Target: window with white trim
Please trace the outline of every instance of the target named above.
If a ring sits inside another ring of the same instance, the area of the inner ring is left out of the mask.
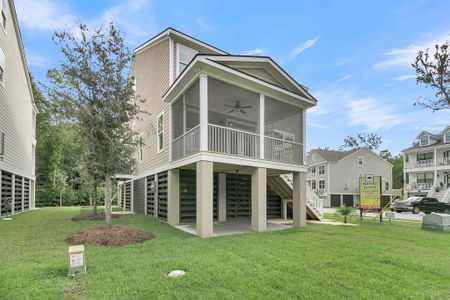
[[[389,181],[385,181],[385,190],[390,190],[390,182]]]
[[[359,166],[363,166],[364,164],[364,158],[361,156],[359,156],[358,159],[358,164]]]
[[[325,180],[319,180],[319,190],[324,190],[325,188]]]
[[[316,174],[316,167],[314,166],[312,167],[311,168],[311,172],[312,174]]]
[[[5,70],[6,60],[5,56],[1,48],[0,50],[0,84],[3,85],[4,85],[5,74]]]
[[[139,140],[139,162],[142,163],[144,158],[144,146],[143,135],[141,132]]]
[[[428,136],[426,135],[424,135],[420,137],[420,146],[424,146],[428,145],[429,141]]]
[[[187,47],[181,44],[177,44],[177,76],[183,72],[183,71],[195,56],[198,52],[195,50]]]
[[[0,0],[0,24],[6,32],[6,20],[7,22],[6,13],[7,11],[6,0]]]
[[[157,149],[158,153],[163,151],[164,134],[163,131],[164,113],[162,113],[158,116],[157,121]]]
[[[450,130],[448,131],[444,134],[444,139],[446,143],[450,143]]]
[[[312,180],[311,183],[311,187],[314,191],[317,187],[316,184],[316,180]]]
[[[318,171],[319,175],[325,174],[325,165],[321,165],[318,167]]]

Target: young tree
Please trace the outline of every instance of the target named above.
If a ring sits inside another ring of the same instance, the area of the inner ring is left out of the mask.
[[[58,69],[49,70],[48,76],[53,87],[48,89],[48,93],[61,114],[76,124],[83,147],[83,159],[95,188],[102,179],[105,183],[105,211],[107,227],[111,228],[111,177],[119,171],[134,164],[134,154],[137,143],[129,123],[139,114],[139,103],[143,101],[136,98],[133,88],[133,78],[128,78],[126,72],[129,66],[131,59],[130,51],[126,48],[123,37],[114,24],[110,23],[106,28],[92,29],[83,24],[79,24],[79,34],[73,34],[67,31],[55,31],[53,39],[58,46],[64,58]]]
[[[369,134],[365,133],[359,133],[355,135],[357,136],[348,136],[344,138],[344,142],[339,149],[340,150],[350,150],[357,149],[362,147],[366,147],[372,150],[377,150],[380,146],[382,143],[382,138],[376,134],[372,133]]]
[[[444,109],[450,109],[450,58],[449,41],[446,41],[444,44],[435,46],[435,52],[431,55],[428,48],[424,51],[419,51],[415,61],[412,65],[415,70],[417,76],[416,81],[417,84],[423,84],[427,87],[430,87],[435,90],[435,99],[423,98],[416,102],[415,105],[419,105],[425,108],[431,109],[432,111],[436,111]]]

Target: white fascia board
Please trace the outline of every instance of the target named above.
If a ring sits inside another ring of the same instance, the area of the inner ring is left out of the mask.
[[[261,62],[268,63],[275,69],[280,73],[283,74],[284,78],[286,79],[298,89],[303,92],[308,96],[310,96],[309,92],[302,86],[294,80],[281,68],[269,57],[264,57],[242,56],[235,56],[232,55],[228,56],[212,56],[207,58],[217,61],[242,62]],[[312,101],[317,102],[313,97],[307,97]]]
[[[133,53],[138,53],[154,45],[166,37],[172,36],[179,39],[186,40],[190,42],[198,45],[211,51],[226,55],[229,54],[219,49],[205,43],[199,40],[193,38],[187,35],[180,32],[176,31],[171,28],[168,28],[168,29],[162,32],[134,50]]]
[[[197,56],[177,79],[173,85],[169,89],[163,97],[163,101],[170,103],[177,99],[189,84],[193,82],[200,73],[204,73],[214,78],[260,93],[273,97],[278,100],[286,102],[302,108],[308,108],[314,106],[316,103],[302,96],[246,74],[210,60],[202,56]],[[276,95],[283,95],[283,99],[279,100],[280,96]],[[292,101],[284,101],[289,98]],[[242,80],[238,83],[236,79]],[[298,100],[302,101],[300,104]]]

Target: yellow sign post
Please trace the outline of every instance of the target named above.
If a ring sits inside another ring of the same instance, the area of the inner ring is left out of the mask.
[[[379,176],[368,175],[359,178],[360,203],[360,210],[377,210],[381,209],[381,198],[382,192],[381,177]]]

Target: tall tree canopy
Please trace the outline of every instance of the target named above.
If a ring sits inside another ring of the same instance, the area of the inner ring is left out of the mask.
[[[431,87],[435,92],[435,99],[424,98],[419,99],[415,104],[416,104],[434,111],[445,109],[450,109],[450,59],[449,40],[441,45],[436,45],[435,48],[434,54],[430,54],[429,48],[424,51],[419,51],[415,61],[412,65],[416,72],[416,80],[417,84],[422,84],[427,87]]]
[[[83,152],[82,159],[87,167],[85,170],[93,180],[94,187],[103,179],[105,183],[106,226],[111,227],[111,177],[120,171],[135,164],[134,155],[137,143],[129,123],[139,114],[139,103],[144,101],[137,99],[133,89],[133,78],[128,78],[126,72],[131,61],[131,55],[124,43],[124,38],[112,22],[107,27],[95,29],[80,23],[78,34],[73,34],[67,31],[56,31],[53,38],[63,55],[63,60],[58,68],[49,70],[48,74],[51,84],[48,93],[58,111],[64,118],[74,123],[79,134]]]
[[[354,136],[349,136],[345,137],[343,143],[340,147],[339,150],[351,150],[366,147],[372,150],[377,150],[380,146],[382,143],[382,139],[379,135],[372,133],[358,133]]]

